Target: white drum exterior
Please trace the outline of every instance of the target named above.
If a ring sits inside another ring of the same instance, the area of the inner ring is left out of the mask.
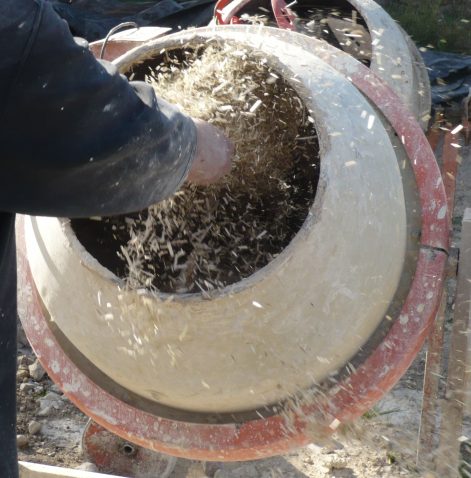
[[[227,37],[260,52],[298,88],[316,122],[321,146],[321,177],[315,201],[302,229],[284,251],[271,263],[248,279],[226,288],[209,300],[198,295],[158,297],[122,289],[120,281],[86,252],[74,235],[67,220],[51,218],[27,218],[25,222],[27,251],[34,281],[53,322],[76,348],[98,368],[119,385],[153,401],[172,407],[193,412],[240,412],[275,403],[325,378],[350,360],[378,327],[396,291],[404,265],[406,242],[406,208],[400,170],[390,139],[375,111],[351,83],[317,57],[299,47],[270,36],[246,32],[237,34],[232,28]],[[176,47],[186,39],[198,37],[195,32],[162,38],[146,46],[145,55],[151,50],[158,54],[163,48]],[[118,67],[140,60],[139,47],[123,57]],[[217,37],[224,41],[224,32],[218,28]],[[199,41],[210,37],[206,31]]]

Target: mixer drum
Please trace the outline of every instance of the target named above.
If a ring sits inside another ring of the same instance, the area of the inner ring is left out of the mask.
[[[431,91],[427,70],[416,45],[396,21],[379,5],[374,0],[339,0],[326,2],[322,0],[301,0],[295,3],[272,0],[269,4],[275,13],[279,27],[293,29],[309,36],[326,36],[325,40],[340,48],[361,61],[366,61],[373,72],[389,84],[425,130],[429,123],[431,108]],[[264,13],[256,7],[261,2],[252,0],[219,0],[215,8],[215,22],[219,24],[228,24],[248,11],[252,13]],[[336,10],[336,14],[329,15],[320,22],[311,12]],[[302,21],[287,21],[286,16],[289,11]],[[315,25],[309,28],[302,26],[303,20]],[[286,2],[291,6],[286,10]],[[353,18],[348,18],[349,13]],[[342,18],[341,12],[346,18]]]
[[[446,207],[436,164],[430,164],[430,178],[434,178],[433,203],[420,193],[410,157],[413,147],[397,135],[381,110],[368,101],[351,81],[321,58],[334,57],[340,69],[356,64],[355,60],[319,42],[293,33],[255,27],[225,27],[194,30],[162,38],[130,52],[116,63],[121,72],[130,74],[134,66],[154,58],[161,51],[204,45],[210,39],[240,45],[258,53],[294,87],[315,120],[320,146],[320,178],[317,192],[305,223],[286,249],[268,265],[246,279],[213,293],[209,300],[200,294],[172,295],[125,290],[122,280],[101,265],[79,242],[67,219],[24,217],[24,245],[31,273],[52,338],[83,376],[120,403],[160,420],[169,420],[171,430],[203,423],[207,443],[197,453],[175,436],[160,437],[154,448],[182,456],[215,459],[239,459],[276,453],[312,439],[304,436],[282,446],[258,451],[246,440],[244,447],[256,450],[252,453],[225,452],[226,439],[218,441],[221,450],[215,451],[211,440],[220,433],[240,433],[232,424],[263,422],[277,416],[289,400],[321,390],[323,395],[338,393],[338,383],[355,374],[380,348],[394,327],[419,327],[413,348],[419,347],[437,302],[445,254],[441,250],[432,256],[429,248],[446,249]],[[68,375],[65,381],[61,364],[52,359],[45,365],[75,402],[102,423],[129,438],[109,406],[105,412],[81,403],[91,398],[79,393],[84,383]],[[420,313],[428,314],[423,322],[402,312],[411,288],[425,286],[414,283],[432,260],[435,272],[426,285],[431,293],[428,305],[422,304]],[[395,381],[413,357],[409,357],[394,373]],[[433,216],[435,239],[430,239],[430,221],[423,216]],[[387,391],[386,386],[374,391],[375,400]],[[149,441],[140,440],[135,432],[131,438],[149,447]],[[392,372],[387,363],[382,378]],[[411,129],[422,136],[419,126]]]

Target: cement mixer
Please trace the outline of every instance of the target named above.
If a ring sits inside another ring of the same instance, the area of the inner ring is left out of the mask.
[[[219,0],[215,8],[214,23],[221,25],[245,23],[244,15],[268,12],[268,18],[272,18],[272,23],[280,28],[322,38],[370,67],[372,71],[385,80],[415,116],[425,130],[430,119],[431,94],[427,71],[417,47],[404,30],[373,0],[339,0],[326,2],[321,0],[303,0],[291,2],[288,7],[284,0],[272,0],[268,2],[249,0]],[[327,14],[328,10],[333,11],[332,15]],[[324,15],[314,14],[324,11]]]
[[[51,377],[83,412],[104,428],[137,445],[174,456],[211,461],[230,461],[255,459],[283,453],[325,437],[370,409],[400,378],[422,346],[438,307],[448,247],[447,208],[440,172],[420,125],[388,84],[351,56],[317,39],[290,31],[256,26],[223,26],[199,29],[163,37],[130,51],[114,62],[123,74],[139,74],[136,66],[154,61],[162,52],[194,48],[213,42],[241,45],[264,56],[269,64],[293,86],[314,119],[320,143],[320,180],[310,212],[295,238],[272,262],[248,278],[215,292],[210,298],[197,294],[168,295],[129,289],[79,242],[69,220],[55,218],[21,217],[18,224],[20,312],[27,337]]]

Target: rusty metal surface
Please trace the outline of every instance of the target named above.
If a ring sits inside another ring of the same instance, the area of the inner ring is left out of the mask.
[[[463,423],[465,404],[467,397],[467,389],[469,385],[469,347],[468,340],[471,322],[471,209],[466,209],[463,217],[461,235],[459,268],[457,279],[457,287],[451,334],[450,353],[448,361],[448,370],[445,397],[442,406],[442,420],[440,430],[440,439],[436,463],[439,476],[446,476],[452,478],[459,478],[459,460],[460,438],[463,434]]]
[[[444,289],[439,309],[429,336],[424,375],[422,408],[418,443],[417,458],[418,465],[429,468],[433,462],[438,436],[438,426],[437,415],[440,411],[439,396],[439,388],[443,363],[444,328],[446,317],[445,313],[448,299],[448,292]],[[432,149],[436,152],[440,139],[443,139],[443,150],[442,173],[445,191],[447,199],[449,227],[451,237],[452,231],[452,223],[458,166],[458,149],[454,146],[459,140],[458,136],[440,128],[437,121],[428,133],[428,138]],[[448,272],[447,277],[455,277],[457,272],[453,262],[450,258],[447,263]],[[448,125],[448,130],[452,127]]]
[[[447,295],[444,290],[442,297],[438,313],[433,324],[431,332],[428,338],[428,348],[424,373],[423,394],[417,453],[417,465],[425,469],[429,469],[432,467],[434,451],[436,447],[437,433],[437,415],[439,411],[439,387],[441,376],[442,359],[444,338],[445,312],[447,301]]]
[[[86,458],[97,466],[100,472],[110,474],[115,474],[135,478],[168,478],[172,472],[176,464],[176,458],[141,447],[127,441],[115,435],[91,420],[90,419],[82,435],[82,449]]]

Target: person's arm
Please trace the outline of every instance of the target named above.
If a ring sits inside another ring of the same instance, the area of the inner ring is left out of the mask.
[[[10,68],[11,82],[4,102],[0,103],[0,210],[32,214],[77,217],[95,215],[109,215],[139,210],[172,194],[184,181],[195,156],[197,131],[194,122],[172,106],[156,98],[152,89],[143,83],[128,83],[111,64],[97,62],[87,48],[87,44],[74,41],[65,23],[59,18],[48,4],[40,0],[2,0],[4,12],[9,8],[23,11],[21,23],[0,30],[0,45],[22,43],[21,54],[14,68]],[[9,70],[0,63],[0,76]]]

